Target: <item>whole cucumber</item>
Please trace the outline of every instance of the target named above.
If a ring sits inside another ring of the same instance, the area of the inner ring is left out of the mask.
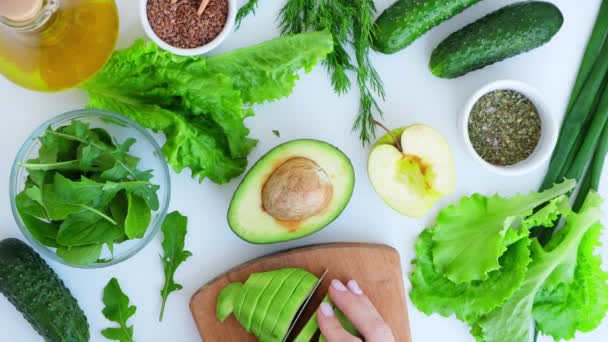
[[[531,1],[518,3],[504,7],[488,15],[452,34],[439,44],[432,54],[430,64],[430,68],[433,74],[442,78],[455,78],[505,59],[534,49],[548,42],[560,29],[563,23],[563,16],[559,9],[551,3],[539,1]]]
[[[376,27],[375,38],[373,42],[373,48],[377,51],[387,54],[394,53],[406,47],[435,26],[436,26],[482,0],[399,0],[383,12],[376,21]]]
[[[75,299],[57,275],[35,251],[30,247],[18,239],[6,239],[0,242],[0,291],[23,315],[40,335],[48,342],[85,342],[89,340],[89,325],[86,317]]]

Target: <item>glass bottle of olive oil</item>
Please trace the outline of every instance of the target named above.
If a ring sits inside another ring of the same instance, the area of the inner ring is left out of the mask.
[[[0,0],[0,73],[13,82],[28,89],[51,92],[77,87],[100,70],[107,61],[115,46],[118,34],[118,15],[115,0]]]

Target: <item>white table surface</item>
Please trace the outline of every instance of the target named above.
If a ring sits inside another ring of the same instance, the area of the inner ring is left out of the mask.
[[[351,158],[357,177],[355,192],[349,205],[340,218],[324,230],[301,240],[265,246],[252,245],[241,240],[229,230],[225,217],[230,200],[240,178],[222,187],[206,181],[199,185],[186,171],[172,176],[172,199],[170,207],[188,216],[190,221],[186,245],[194,255],[177,270],[176,281],[184,285],[184,289],[170,295],[163,323],[157,321],[160,304],[159,291],[164,281],[159,255],[162,251],[159,236],[136,256],[116,266],[95,270],[81,270],[50,262],[78,300],[90,321],[92,341],[105,341],[99,332],[110,324],[102,315],[101,290],[111,277],[117,277],[123,289],[137,307],[137,312],[130,322],[134,324],[136,341],[198,341],[199,337],[188,308],[189,299],[198,287],[231,267],[264,254],[296,246],[325,242],[350,241],[384,243],[399,249],[408,290],[414,241],[422,229],[433,220],[439,208],[473,192],[511,194],[537,189],[545,172],[546,165],[526,176],[508,177],[494,175],[477,164],[465,151],[457,125],[458,115],[467,97],[483,85],[496,79],[517,79],[537,87],[543,94],[554,116],[561,120],[586,42],[597,12],[600,0],[553,0],[561,9],[565,17],[563,28],[550,43],[532,52],[453,80],[444,80],[433,77],[427,67],[431,50],[448,34],[513,0],[486,0],[434,29],[405,50],[389,56],[372,53],[372,59],[385,83],[387,98],[383,106],[385,125],[394,128],[415,123],[428,124],[440,130],[451,144],[456,160],[458,180],[456,193],[440,202],[426,218],[418,220],[407,219],[388,208],[374,192],[367,178],[366,160],[368,152],[351,132],[351,126],[358,109],[358,93],[356,89],[342,97],[335,96],[324,69],[320,67],[303,76],[289,98],[256,107],[256,116],[246,120],[252,137],[261,140],[249,157],[250,164],[276,144],[296,138],[316,138],[335,144]],[[8,193],[10,167],[17,150],[31,132],[44,121],[62,112],[83,107],[87,96],[78,90],[55,94],[42,94],[21,89],[0,77],[0,100],[3,123],[0,127],[0,200],[0,239],[10,237],[23,238],[12,217]],[[257,15],[246,20],[239,31],[235,33],[219,48],[219,52],[255,44],[276,37],[278,33],[275,18],[284,1],[261,0]],[[453,318],[424,315],[408,302],[411,328],[414,341],[472,341],[466,325]],[[7,300],[0,295],[1,341],[37,341],[42,340]],[[144,36],[138,17],[138,0],[118,0],[121,23],[119,48],[129,46],[135,38]],[[608,334],[608,319],[592,333],[577,334],[577,341],[605,341]],[[602,239],[606,246],[598,250],[604,261],[604,269],[608,267],[608,240],[606,232]],[[385,8],[394,0],[376,0],[379,11]],[[608,198],[608,171],[600,192]],[[272,129],[280,130],[281,138],[274,136]]]

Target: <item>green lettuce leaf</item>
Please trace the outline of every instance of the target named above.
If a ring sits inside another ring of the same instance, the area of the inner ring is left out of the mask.
[[[438,272],[445,275],[450,280],[457,283],[488,279],[488,273],[500,267],[499,258],[507,249],[509,245],[527,236],[529,227],[537,224],[550,225],[555,218],[564,213],[562,210],[563,206],[551,201],[571,191],[577,184],[572,180],[567,180],[543,192],[533,192],[527,195],[520,195],[509,198],[504,198],[497,195],[490,197],[475,194],[470,197],[463,198],[459,204],[446,207],[440,211],[434,231],[433,238],[434,244],[432,252],[434,264]],[[539,215],[533,215],[534,209],[546,204],[547,209],[538,211]],[[525,220],[532,217],[529,221]]]
[[[289,36],[268,41],[255,46],[241,49],[221,55],[212,57],[207,60],[207,67],[210,74],[220,73],[226,75],[232,80],[234,85],[242,94],[243,102],[250,104],[275,100],[289,95],[294,87],[296,82],[299,78],[298,72],[301,68],[308,72],[333,49],[333,40],[327,32],[312,32],[308,33]]]
[[[437,272],[432,262],[432,249],[433,243],[432,239],[433,229],[426,229],[421,234],[416,243],[415,249],[416,253],[415,265],[410,277],[412,288],[410,292],[410,298],[419,310],[427,314],[438,313],[446,317],[454,313],[460,320],[471,323],[500,305],[516,291],[523,281],[527,270],[527,266],[530,261],[530,253],[528,247],[529,239],[523,239],[508,247],[507,251],[501,256],[500,261],[501,269],[490,272],[487,281],[479,281],[463,284],[455,284],[442,274]]]
[[[531,247],[532,261],[529,266],[525,279],[521,287],[500,307],[494,310],[479,320],[473,330],[477,334],[481,334],[485,342],[502,342],[507,335],[512,342],[528,342],[530,338],[530,330],[536,295],[541,292],[539,300],[545,298],[547,292],[541,291],[546,284],[555,289],[555,279],[571,280],[571,284],[575,286],[576,281],[573,274],[564,274],[569,268],[562,268],[561,265],[571,263],[571,255],[580,251],[585,255],[589,255],[589,243],[583,244],[583,241],[590,231],[593,237],[593,231],[602,215],[600,208],[602,201],[599,195],[593,192],[588,195],[583,207],[579,213],[570,215],[558,239],[559,243],[549,250],[543,249],[535,238],[532,242]],[[563,334],[574,330],[579,325],[578,321],[568,322],[568,326],[557,328],[546,324],[547,320],[554,319],[553,313],[548,313],[556,307],[542,307],[536,311],[536,317],[541,319],[541,326],[556,334]],[[605,281],[604,287],[584,288],[577,289],[578,295],[592,299],[596,289],[605,289]],[[595,310],[593,320],[589,326],[596,325],[599,310]],[[564,320],[571,319],[566,312],[561,314]],[[589,265],[582,264],[583,271],[588,271]],[[565,307],[578,305],[561,302]],[[555,296],[551,298],[563,300],[563,297]],[[606,294],[601,294],[605,301]],[[585,327],[584,322],[580,327]],[[594,273],[600,272],[594,269]]]
[[[315,32],[280,38],[252,47],[242,49],[223,55],[209,58],[181,57],[161,50],[150,42],[139,40],[130,48],[115,53],[105,67],[90,81],[83,86],[90,96],[87,107],[109,110],[129,117],[143,126],[165,134],[166,140],[162,152],[177,173],[189,167],[194,178],[208,178],[217,183],[224,183],[241,174],[247,166],[247,156],[257,142],[248,138],[249,131],[244,124],[244,119],[253,115],[253,110],[246,105],[271,101],[290,94],[298,77],[298,71],[303,68],[307,71],[333,49],[332,36],[325,32]]]
[[[556,340],[574,338],[576,330],[586,332],[591,331],[598,327],[608,310],[608,273],[601,270],[601,256],[594,254],[594,248],[600,246],[599,239],[602,228],[601,224],[597,223],[589,229],[583,238],[576,257],[576,265],[573,276],[573,282],[562,282],[558,284],[546,283],[539,291],[534,299],[533,315],[538,327],[544,334],[552,336]]]

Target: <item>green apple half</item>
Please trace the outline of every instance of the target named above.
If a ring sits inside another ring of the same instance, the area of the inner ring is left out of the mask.
[[[442,197],[451,194],[455,188],[455,172],[454,159],[449,144],[441,134],[433,128],[422,124],[418,124],[403,128],[397,129],[379,139],[371,150],[368,161],[368,174],[375,191],[391,208],[408,217],[421,217],[428,213],[436,201]],[[395,139],[399,139],[402,150],[397,146]]]

